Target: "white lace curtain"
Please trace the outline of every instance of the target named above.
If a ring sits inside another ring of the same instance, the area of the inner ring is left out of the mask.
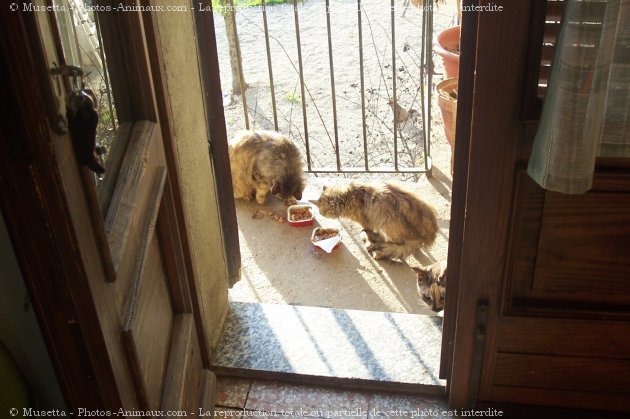
[[[571,194],[582,194],[591,188],[596,157],[619,157],[630,158],[630,0],[566,0],[566,7],[558,40],[550,79],[539,126],[528,168],[529,175],[545,189]]]

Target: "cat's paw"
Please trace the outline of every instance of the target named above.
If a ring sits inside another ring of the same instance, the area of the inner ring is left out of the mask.
[[[369,229],[363,229],[361,232],[361,237],[364,242],[379,243],[383,241],[383,239],[380,235],[380,234]]]
[[[248,202],[253,200],[255,197],[255,191],[253,190],[248,193],[244,193],[238,196],[235,195],[236,198],[240,198],[243,200]]]
[[[256,202],[261,205],[264,205],[267,197],[267,196],[266,192],[265,194],[256,194]]]
[[[386,260],[390,259],[390,258],[389,254],[386,253],[379,249],[380,250],[375,250],[370,252],[370,255],[376,260]]]
[[[373,243],[367,240],[364,243],[365,248],[367,252],[371,254],[375,252],[383,250],[382,249],[382,247],[377,243]]]

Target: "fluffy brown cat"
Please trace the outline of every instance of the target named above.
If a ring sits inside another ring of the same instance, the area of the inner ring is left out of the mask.
[[[287,136],[271,131],[239,131],[229,145],[229,151],[234,197],[250,200],[254,197],[259,204],[264,204],[267,194],[278,195],[283,199],[288,199],[292,196],[300,200],[305,186],[301,155],[297,147]]]
[[[446,282],[447,278],[447,270],[446,263],[442,262],[437,262],[429,266],[420,268],[416,267],[412,267],[416,274],[417,284],[417,288],[421,298],[426,303],[430,305],[433,311],[438,311],[444,308]]]
[[[432,206],[421,200],[418,194],[402,185],[394,182],[378,183],[366,183],[354,182],[349,184],[325,188],[319,199],[312,202],[319,207],[320,214],[329,218],[345,218],[359,223],[363,230],[362,236],[367,250],[374,259],[393,259],[402,260],[414,253],[417,249],[430,247],[435,241],[438,229],[436,211]]]

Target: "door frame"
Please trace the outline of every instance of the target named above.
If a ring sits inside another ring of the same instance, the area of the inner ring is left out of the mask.
[[[447,379],[447,392],[450,386],[457,319],[459,289],[461,274],[461,256],[463,251],[465,214],[468,188],[467,182],[469,161],[471,126],[469,122],[472,118],[476,59],[478,19],[478,12],[463,12],[461,27],[461,38],[457,109],[456,134],[453,168],[453,182],[451,198],[451,213],[449,231],[447,262],[449,277],[449,285],[446,290],[446,300],[442,339],[440,369],[440,379]],[[472,6],[473,0],[463,0],[462,6]]]
[[[514,190],[519,164],[528,160],[537,123],[526,120],[532,116],[531,87],[532,75],[531,40],[537,36],[532,30],[531,20],[540,10],[540,0],[525,2],[497,0],[494,5],[503,7],[501,11],[489,12],[465,11],[462,29],[462,53],[460,67],[460,87],[465,86],[459,93],[452,208],[448,263],[450,276],[447,290],[443,340],[442,373],[448,381],[447,392],[451,408],[471,408],[486,399],[487,378],[494,365],[490,348],[494,347],[500,320],[502,295],[508,258],[508,241],[511,229]],[[464,0],[463,6],[479,6],[481,2],[474,0]]]
[[[75,411],[80,407],[116,409],[136,405],[132,377],[119,373],[124,357],[119,350],[108,350],[111,328],[121,326],[120,318],[101,315],[111,293],[103,279],[109,276],[103,242],[98,227],[91,217],[98,213],[95,190],[83,186],[91,174],[78,167],[70,149],[62,162],[56,158],[54,150],[61,142],[54,129],[56,106],[37,20],[34,13],[2,9],[0,13],[2,54],[0,58],[0,73],[5,81],[0,88],[0,96],[8,108],[0,117],[2,124],[0,135],[0,204],[11,239],[67,408]],[[210,349],[204,336],[202,305],[199,300],[185,210],[175,152],[175,142],[169,112],[170,106],[162,63],[160,42],[154,15],[150,13],[123,13],[114,18],[103,17],[100,24],[110,26],[109,34],[120,47],[124,34],[135,33],[131,47],[114,49],[110,54],[122,53],[128,64],[116,77],[134,80],[116,93],[124,120],[148,119],[160,123],[170,181],[165,192],[172,204],[170,214],[180,233],[181,263],[174,267],[189,285],[204,369],[209,368]],[[230,267],[230,276],[237,276],[240,270],[235,210],[222,209],[224,243],[236,243],[236,250],[231,250],[236,257]],[[219,152],[211,154],[216,173],[229,176],[229,167],[220,153],[222,144],[227,144],[221,113],[213,122],[210,137]],[[200,13],[195,13],[200,55],[217,74],[215,49],[210,48],[209,59],[201,52],[209,49],[200,42],[214,42],[214,27],[196,16]],[[206,109],[221,107],[220,85],[203,84]],[[220,205],[233,205],[231,182],[217,182]],[[72,185],[62,183],[66,171],[83,171],[82,176],[72,176]]]
[[[88,282],[106,276],[97,242],[91,232],[83,235],[89,245],[89,251],[80,252],[81,242],[76,225],[92,225],[83,188],[67,190],[61,181],[62,164],[76,164],[72,158],[69,162],[60,162],[55,159],[53,150],[58,137],[53,131],[49,120],[52,91],[39,35],[39,30],[34,14],[12,12],[3,7],[0,14],[2,24],[0,70],[6,77],[2,87],[3,100],[14,113],[2,112],[2,130],[0,134],[1,182],[0,202],[10,236],[60,387],[68,408],[87,407],[122,407],[125,395],[114,390],[119,387],[112,367],[112,354],[94,349],[107,347],[106,337],[101,327],[85,327],[99,324],[97,308]]]

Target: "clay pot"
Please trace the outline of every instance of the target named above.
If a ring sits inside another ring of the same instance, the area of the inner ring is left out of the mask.
[[[451,147],[451,172],[453,169],[453,156],[455,144],[457,104],[458,78],[450,78],[439,83],[436,87],[438,94],[438,102],[443,120],[445,135],[448,142]]]
[[[459,50],[461,26],[455,26],[443,30],[438,33],[436,39],[436,43],[434,47],[435,52],[442,57],[445,71],[445,79],[458,77],[459,57],[460,59]]]

